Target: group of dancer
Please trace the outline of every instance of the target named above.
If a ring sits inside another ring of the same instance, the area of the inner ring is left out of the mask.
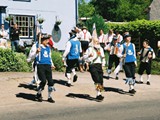
[[[104,97],[101,92],[104,91],[103,80],[103,75],[104,73],[102,67],[106,66],[105,52],[108,51],[109,56],[107,72],[109,77],[112,71],[113,62],[115,62],[115,66],[116,68],[114,72],[116,76],[115,79],[118,80],[118,75],[119,71],[123,68],[126,76],[126,82],[129,86],[129,93],[133,94],[137,93],[134,87],[135,81],[135,67],[137,66],[137,62],[135,46],[131,41],[131,36],[129,32],[125,32],[123,37],[117,32],[112,36],[109,34],[103,36],[103,32],[101,29],[101,36],[97,37],[90,36],[91,35],[86,27],[83,27],[81,31],[80,29],[76,27],[69,32],[70,37],[66,44],[66,47],[62,57],[62,61],[63,61],[66,67],[65,75],[67,79],[67,86],[71,88],[72,82],[77,82],[78,76],[75,68],[79,67],[81,72],[84,69],[80,66],[84,63],[83,62],[87,64],[88,70],[90,72],[93,82],[95,86],[96,94],[96,99],[102,101]],[[36,97],[38,101],[42,102],[42,92],[46,83],[46,79],[48,82],[48,101],[54,103],[54,101],[51,95],[52,91],[56,89],[53,86],[54,81],[52,79],[52,68],[56,68],[55,67],[52,61],[51,54],[51,50],[48,44],[49,42],[49,36],[41,34],[39,35],[40,41],[34,45],[33,49],[31,49],[30,53],[29,58],[33,60],[36,65],[37,78],[40,82],[38,86],[38,91]],[[150,86],[151,62],[155,55],[153,49],[149,45],[149,41],[144,39],[143,45],[143,49],[137,54],[140,55],[140,66],[138,72],[140,76],[140,81],[136,81],[139,83],[143,82],[142,76],[144,71],[146,70],[148,76],[147,83]],[[111,29],[109,33],[114,33]]]
[[[105,99],[103,95],[102,97],[102,91],[104,90],[103,83],[103,71],[102,67],[107,65],[106,64],[106,57],[104,53],[106,52],[109,54],[107,71],[108,75],[107,78],[109,79],[110,75],[113,70],[112,68],[113,64],[114,63],[115,63],[115,67],[116,69],[114,71],[115,75],[115,79],[118,80],[118,75],[119,71],[123,69],[125,73],[126,77],[126,82],[129,86],[129,93],[133,94],[137,93],[134,87],[135,83],[143,83],[142,75],[146,69],[147,77],[147,85],[150,85],[151,67],[152,58],[153,59],[155,58],[155,54],[153,50],[149,45],[149,40],[145,39],[143,42],[143,48],[137,54],[136,52],[134,43],[131,42],[131,36],[129,32],[125,32],[123,36],[119,34],[118,30],[114,35],[113,30],[109,30],[108,34],[104,35],[103,30],[100,31],[100,35],[99,37],[95,37],[91,36],[88,32],[88,35],[86,34],[88,31],[86,27],[83,27],[81,32],[77,32],[78,27],[73,29],[75,30],[72,30],[72,34],[70,39],[68,40],[65,51],[63,55],[63,62],[65,59],[67,64],[66,71],[66,76],[68,80],[68,84],[67,84],[70,88],[71,84],[71,73],[73,73],[73,82],[77,81],[78,75],[76,74],[75,67],[77,67],[79,59],[85,61],[85,63],[87,63],[89,70],[97,92],[96,99],[101,100]],[[140,75],[140,80],[138,81],[135,80],[135,71],[137,64],[137,60],[136,55],[140,55],[140,66],[138,71],[139,77]],[[88,40],[85,40],[86,36],[88,36]]]

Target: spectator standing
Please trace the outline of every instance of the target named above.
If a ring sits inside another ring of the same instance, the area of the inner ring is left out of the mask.
[[[106,35],[106,45],[112,42],[113,38],[114,35],[115,37],[115,35],[112,29],[110,29]]]
[[[99,42],[102,48],[104,49],[105,45],[105,35],[102,29],[100,31],[100,35],[98,39],[99,39]]]
[[[87,28],[88,27],[83,26],[85,27],[82,27],[82,30],[79,34],[79,36],[81,43],[83,54],[85,52],[88,47],[90,42],[91,42],[92,37],[90,33]]]
[[[4,25],[5,24],[1,24],[0,35],[0,48],[7,48],[8,46],[7,42],[8,32],[5,30]]]
[[[18,52],[19,40],[21,39],[19,37],[21,33],[19,27],[18,29],[18,25],[15,23],[12,30],[11,31],[10,35],[11,43],[11,49],[14,51]]]

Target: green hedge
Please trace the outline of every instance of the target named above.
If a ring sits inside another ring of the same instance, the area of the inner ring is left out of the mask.
[[[52,60],[56,68],[55,69],[55,70],[60,72],[64,71],[64,66],[62,60],[62,53],[58,51],[54,51],[53,49],[52,53],[51,58],[52,56]]]
[[[14,52],[9,49],[0,49],[0,72],[27,72],[31,71],[31,63],[27,63],[26,59],[27,59],[26,55],[22,53],[20,53]],[[56,68],[54,69],[57,71],[64,71],[64,69],[62,59],[62,53],[57,51],[52,51],[52,59],[54,64]]]
[[[12,71],[17,72],[26,72],[30,71],[31,68],[29,66],[26,61],[26,56],[22,53],[16,53],[12,51],[9,49],[0,49],[0,72]]]
[[[141,41],[141,42],[145,39],[149,39],[150,41],[151,47],[155,49],[153,50],[157,50],[157,43],[159,39],[160,41],[160,21],[158,20],[153,21],[143,20],[138,20],[134,21],[125,23],[107,23],[108,27],[111,29],[120,31],[121,35],[122,34],[126,31],[129,31],[133,38],[137,38],[140,37]]]

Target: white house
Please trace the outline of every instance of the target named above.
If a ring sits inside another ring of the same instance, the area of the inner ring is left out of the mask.
[[[21,30],[22,34],[20,38],[28,41],[35,38],[36,28],[40,28],[42,25],[41,29],[43,33],[47,33],[52,35],[54,41],[55,47],[56,47],[60,50],[64,50],[65,46],[66,43],[69,37],[69,32],[76,24],[77,18],[78,20],[77,8],[78,0],[0,0],[0,23],[4,23],[6,28],[9,30],[15,22],[16,22]],[[36,21],[42,17],[45,21],[40,25],[40,24]],[[57,21],[61,21],[61,24],[55,27],[56,20]],[[11,20],[7,21],[6,17],[10,16]]]

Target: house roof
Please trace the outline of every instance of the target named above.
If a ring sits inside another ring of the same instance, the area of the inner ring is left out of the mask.
[[[160,20],[160,0],[153,0],[150,6],[148,7],[150,7],[149,18],[151,20]]]

